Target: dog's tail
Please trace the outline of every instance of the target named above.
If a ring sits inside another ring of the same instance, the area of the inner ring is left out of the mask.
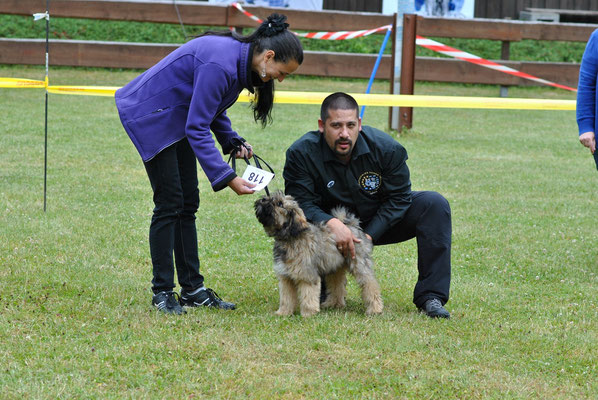
[[[356,227],[354,228],[359,228],[359,219],[353,214],[343,207],[336,207],[330,212],[333,216],[341,221],[346,225]]]

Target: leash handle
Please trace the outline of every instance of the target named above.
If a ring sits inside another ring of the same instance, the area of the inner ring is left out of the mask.
[[[249,150],[253,150],[245,144],[245,141],[237,138],[232,139],[234,147],[229,156],[228,163],[230,163],[233,170],[236,174],[236,159],[235,154],[240,151],[241,151],[243,147]],[[275,174],[271,167],[264,159],[260,157],[254,152],[253,155],[255,162],[256,168],[263,169],[260,163],[260,161],[269,169],[272,174]],[[249,160],[245,155],[243,158],[247,165],[251,165]],[[267,186],[264,187],[267,196],[271,196],[269,190]]]

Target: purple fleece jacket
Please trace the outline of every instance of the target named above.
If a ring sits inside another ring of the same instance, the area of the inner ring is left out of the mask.
[[[151,159],[163,149],[186,137],[194,151],[196,156],[214,191],[224,188],[236,175],[221,155],[210,132],[211,130],[220,144],[224,153],[229,153],[233,147],[231,140],[240,137],[232,128],[226,111],[237,99],[240,92],[245,88],[254,93],[251,77],[251,44],[242,43],[231,37],[208,35],[187,42],[119,90],[115,94],[116,105],[124,128],[145,162]]]

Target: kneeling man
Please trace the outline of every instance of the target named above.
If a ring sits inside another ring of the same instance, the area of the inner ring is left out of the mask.
[[[287,151],[283,175],[285,182],[285,192],[296,199],[310,222],[327,224],[335,235],[339,251],[347,256],[355,257],[354,243],[359,241],[343,223],[330,215],[331,209],[341,204],[360,218],[362,228],[375,245],[381,245],[402,242],[416,237],[418,249],[418,280],[414,290],[413,301],[419,310],[431,317],[449,318],[451,314],[443,307],[449,298],[450,279],[451,213],[448,201],[436,192],[411,190],[410,176],[406,161],[408,157],[405,148],[387,134],[374,128],[360,125],[359,106],[353,97],[345,93],[337,92],[327,97],[322,104],[318,125],[320,130],[309,132],[296,141]],[[325,296],[324,280],[322,280],[323,296]]]

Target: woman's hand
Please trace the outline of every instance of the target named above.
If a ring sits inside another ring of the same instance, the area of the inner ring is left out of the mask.
[[[256,185],[245,180],[238,176],[233,179],[226,184],[238,195],[253,194],[255,189],[251,189],[256,186]]]
[[[235,153],[235,158],[239,159],[242,158],[251,158],[253,155],[252,146],[247,142],[246,141],[239,151]]]
[[[586,132],[580,135],[579,138],[581,144],[590,149],[593,155],[596,149],[596,144],[595,133],[590,131],[591,132]]]

